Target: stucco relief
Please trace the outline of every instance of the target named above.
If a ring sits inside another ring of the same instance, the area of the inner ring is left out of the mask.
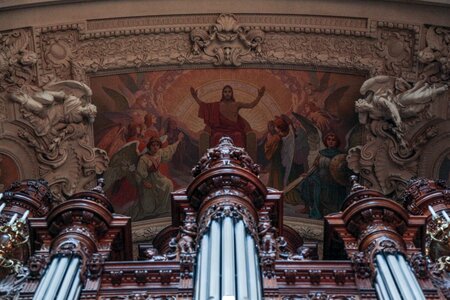
[[[20,118],[24,125],[16,130],[19,138],[25,141],[27,145],[35,151],[37,160],[39,164],[39,175],[48,181],[52,193],[60,200],[82,189],[86,189],[88,184],[94,179],[96,174],[101,173],[106,167],[108,160],[105,152],[90,145],[87,133],[96,115],[96,107],[89,103],[92,93],[88,85],[71,80],[52,82],[35,92],[25,92],[21,90],[14,91],[9,94],[9,99],[19,105]]]
[[[373,75],[385,74],[405,77],[409,80],[415,80],[414,75],[417,71],[417,65],[413,58],[418,52],[419,27],[415,25],[371,21],[360,18],[339,18],[315,16],[290,16],[286,19],[273,16],[257,16],[222,14],[212,23],[201,23],[212,19],[210,15],[190,16],[189,23],[184,26],[176,21],[176,17],[166,16],[163,23],[167,26],[158,26],[152,18],[144,18],[121,20],[103,20],[98,24],[93,21],[86,23],[61,25],[35,29],[35,39],[45,63],[39,65],[41,71],[53,69],[58,78],[83,80],[82,73],[113,72],[118,69],[137,69],[183,64],[187,67],[197,64],[218,65],[231,65],[248,64],[260,66],[267,64],[281,64],[309,66],[364,72]],[[136,23],[137,28],[132,27]]]
[[[427,26],[425,35],[426,43],[426,47],[421,50],[418,54],[418,59],[424,66],[420,76],[427,79],[432,82],[447,81],[450,79],[450,28],[437,27],[433,26]]]
[[[0,121],[12,120],[15,113],[19,119],[15,138],[30,141],[39,136],[33,128],[24,126],[27,121],[20,114],[20,104],[10,97],[16,89],[31,97],[54,81],[73,80],[88,84],[90,75],[112,74],[129,70],[140,71],[182,67],[186,68],[211,67],[215,64],[246,67],[263,67],[284,66],[369,74],[369,76],[386,75],[403,78],[411,85],[423,78],[427,83],[448,83],[449,39],[449,30],[445,28],[369,20],[364,18],[351,18],[319,16],[237,15],[228,15],[227,20],[221,20],[219,15],[204,15],[143,17],[87,21],[77,23],[2,32],[0,38]],[[422,172],[430,172],[423,164],[418,168],[418,151],[440,136],[440,127],[434,127],[425,119],[408,129],[403,134],[415,152],[406,154],[400,151],[400,142],[394,131],[387,130],[386,126],[392,126],[391,120],[374,120],[369,123],[364,137],[366,142],[358,151],[361,158],[352,161],[362,177],[384,192],[392,194],[396,180],[386,180],[375,174],[387,171],[403,180]],[[50,184],[58,182],[63,188],[62,194],[71,194],[93,179],[95,173],[106,167],[107,162],[103,158],[101,167],[90,173],[78,151],[87,151],[91,157],[102,157],[100,150],[93,148],[92,131],[88,129],[81,145],[70,141],[68,161],[60,170],[75,170],[78,180],[63,183],[56,174],[49,179]],[[226,56],[225,48],[233,37],[241,42],[235,47],[240,51],[238,56]],[[40,160],[41,175],[54,174],[54,169]],[[382,148],[385,154],[374,163],[374,156],[369,154]],[[448,102],[443,95],[438,103],[447,110]],[[424,36],[426,44],[420,51],[420,35]],[[39,156],[38,148],[31,143],[29,147]],[[447,146],[443,140],[440,146],[446,154]],[[429,109],[434,113],[437,104],[433,103]],[[222,49],[223,55],[216,54],[213,50]],[[440,108],[441,118],[447,118]],[[203,42],[197,39],[193,37],[202,36]],[[90,128],[89,122],[85,119],[86,127]],[[21,137],[17,136],[22,126]],[[214,47],[209,49],[212,39]],[[196,50],[200,55],[192,55]]]
[[[193,58],[204,55],[215,59],[214,65],[227,65],[240,66],[242,63],[242,58],[248,55],[250,59],[261,58],[261,46],[264,41],[265,33],[261,30],[256,28],[252,29],[245,28],[239,23],[235,15],[231,14],[221,14],[213,25],[207,30],[200,28],[193,29],[190,33],[190,37],[192,44],[191,52],[185,58],[185,62],[192,62]]]

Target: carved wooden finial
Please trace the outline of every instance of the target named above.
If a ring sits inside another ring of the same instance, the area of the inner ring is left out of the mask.
[[[208,149],[206,154],[202,156],[202,157],[197,164],[192,170],[192,175],[195,177],[201,173],[212,168],[215,168],[225,166],[235,166],[239,167],[244,168],[252,172],[253,174],[258,175],[260,171],[260,166],[256,164],[246,151],[242,148],[234,146],[233,141],[230,137],[224,135],[219,141],[219,143],[216,147]]]

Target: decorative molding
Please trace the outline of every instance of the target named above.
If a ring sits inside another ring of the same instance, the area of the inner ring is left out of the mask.
[[[190,36],[192,44],[191,53],[185,59],[186,62],[192,62],[192,56],[205,55],[209,57],[215,58],[214,66],[226,65],[240,66],[242,57],[249,55],[257,57],[261,57],[261,46],[264,41],[265,33],[259,29],[252,29],[244,28],[238,21],[235,15],[231,14],[221,14],[217,19],[215,24],[210,27],[208,31],[201,28],[195,28],[190,32]]]

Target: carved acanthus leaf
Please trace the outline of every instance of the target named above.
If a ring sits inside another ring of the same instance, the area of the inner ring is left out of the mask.
[[[265,33],[259,29],[250,29],[239,24],[237,18],[232,14],[221,14],[214,25],[207,30],[200,28],[196,28],[191,31],[190,36],[192,47],[190,53],[185,57],[185,61],[191,61],[193,56],[197,56],[202,55],[210,58],[214,58],[214,65],[229,65],[238,66],[242,64],[242,57],[249,55],[253,57],[261,57],[262,53],[261,46],[265,37]]]
[[[424,66],[420,77],[430,82],[448,82],[450,78],[450,28],[428,26],[426,33],[426,47],[418,53],[418,59]]]

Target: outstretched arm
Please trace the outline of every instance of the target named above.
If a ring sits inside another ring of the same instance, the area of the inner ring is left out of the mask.
[[[201,106],[204,102],[199,99],[198,95],[198,91],[192,87],[190,88],[191,94],[192,96],[197,103]]]
[[[263,96],[265,92],[265,86],[262,87],[262,88],[258,90],[258,94],[255,100],[251,102],[247,103],[240,103],[239,108],[252,108],[256,106],[259,102]]]

